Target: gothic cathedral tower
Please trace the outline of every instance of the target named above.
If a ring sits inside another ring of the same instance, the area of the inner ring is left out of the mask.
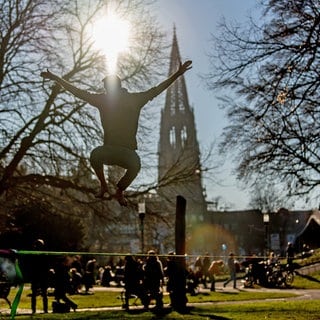
[[[200,156],[199,145],[197,139],[193,109],[189,105],[185,79],[182,74],[167,90],[164,109],[161,112],[160,137],[158,150],[159,158],[158,176],[159,190],[159,194],[172,205],[175,203],[176,196],[181,195],[187,200],[187,211],[186,215],[187,221],[187,231],[198,223],[202,221],[206,208],[206,203],[202,186]],[[174,30],[173,40],[170,59],[169,75],[175,72],[178,68],[181,61],[175,28]]]

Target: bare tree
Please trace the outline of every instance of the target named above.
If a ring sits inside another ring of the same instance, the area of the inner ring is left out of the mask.
[[[272,177],[274,183],[282,184],[289,195],[309,194],[320,185],[320,138],[318,132],[320,128],[319,115],[320,110],[319,99],[320,92],[319,88],[320,82],[319,72],[320,52],[319,40],[320,34],[320,11],[319,2],[314,0],[263,0],[260,7],[262,15],[256,21],[252,18],[244,25],[232,24],[222,21],[219,27],[217,36],[212,36],[215,46],[211,56],[212,60],[212,72],[208,76],[209,84],[212,90],[222,89],[229,93],[233,92],[232,98],[222,98],[222,103],[226,107],[230,125],[224,130],[224,140],[220,150],[228,152],[236,150],[238,163],[238,177],[245,180],[262,180],[266,177]]]
[[[146,8],[146,4],[139,1],[74,1],[66,4],[65,1],[15,1],[0,1],[2,18],[1,21],[1,108],[0,117],[2,148],[0,152],[1,170],[0,195],[14,187],[16,193],[20,187],[25,190],[25,183],[35,186],[44,185],[65,189],[70,188],[87,193],[93,192],[92,187],[78,184],[76,179],[70,180],[70,172],[74,173],[74,167],[82,160],[82,170],[91,170],[85,160],[89,151],[101,141],[102,134],[97,115],[91,108],[86,108],[83,102],[75,100],[70,95],[66,95],[57,84],[49,87],[41,82],[40,73],[45,67],[49,67],[60,73],[64,79],[69,80],[79,86],[85,86],[97,91],[104,73],[103,56],[93,48],[93,42],[87,31],[98,15],[104,10],[106,5],[114,4],[119,13],[126,16],[133,15],[135,42],[129,54],[120,61],[120,76],[133,86],[136,82],[142,84],[154,80],[159,74],[159,66],[163,61],[164,35],[157,29]]]
[[[261,181],[254,185],[251,195],[250,200],[250,206],[255,209],[259,209],[262,212],[276,212],[280,208],[284,207],[288,208],[292,202],[285,197],[279,188],[270,181],[264,180],[266,181]]]

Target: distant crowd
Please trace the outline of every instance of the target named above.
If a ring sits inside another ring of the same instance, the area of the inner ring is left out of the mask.
[[[160,311],[163,307],[163,294],[165,290],[169,294],[171,307],[177,310],[182,310],[186,307],[187,299],[187,294],[196,295],[200,287],[215,291],[216,277],[223,274],[223,288],[231,283],[234,289],[237,289],[237,275],[241,270],[244,274],[244,285],[269,285],[271,277],[266,276],[278,262],[278,257],[272,252],[266,261],[263,257],[251,256],[247,257],[240,262],[232,252],[222,259],[214,259],[207,253],[194,259],[176,256],[174,252],[170,252],[168,255],[159,257],[152,249],[145,255],[124,255],[124,257],[109,257],[107,262],[102,264],[103,258],[97,259],[91,256],[68,255],[64,256],[49,256],[40,252],[45,250],[45,244],[43,240],[39,239],[32,245],[35,253],[27,257],[28,275],[26,280],[31,282],[31,301],[32,313],[36,312],[36,300],[38,296],[42,297],[44,314],[48,312],[48,294],[52,294],[55,299],[52,305],[52,312],[68,312],[72,308],[75,312],[79,306],[72,300],[72,295],[83,294],[94,294],[94,286],[112,287],[116,286],[124,288],[122,296],[124,310],[129,308],[131,297],[139,298],[144,308],[148,309],[153,299],[155,303],[155,309]],[[292,244],[288,243],[286,254],[288,268],[282,271],[284,284],[293,280],[291,271],[294,267],[293,261],[295,254]],[[313,252],[306,245],[301,256],[306,257]],[[5,275],[1,272],[1,279],[5,280]],[[2,284],[2,288],[3,292],[6,287]]]
[[[99,265],[96,258],[92,257],[88,259],[78,255],[55,258],[55,263],[49,262],[48,256],[42,254],[31,256],[32,264],[30,279],[32,292],[31,297],[32,312],[36,313],[36,299],[39,294],[42,298],[44,312],[48,313],[48,292],[52,292],[56,300],[52,303],[53,313],[73,309],[75,312],[78,307],[76,303],[72,301],[72,295],[81,294],[94,294],[94,285],[106,287],[116,286],[124,288],[123,301],[123,309],[129,309],[129,301],[132,296],[139,298],[144,308],[148,310],[151,300],[155,300],[155,309],[160,311],[163,307],[163,293],[165,289],[169,294],[172,308],[180,310],[186,307],[187,300],[186,293],[196,294],[201,283],[206,289],[209,283],[211,291],[215,291],[215,275],[219,274],[225,266],[222,260],[210,261],[209,256],[199,257],[190,266],[186,265],[184,258],[179,258],[172,252],[168,254],[166,258],[160,260],[155,251],[150,250],[146,256],[141,256],[126,255],[115,262],[112,256],[104,266]],[[34,245],[35,250],[42,250],[44,242],[39,238]],[[234,279],[232,270],[230,274],[230,281]],[[233,253],[230,257],[233,263]]]

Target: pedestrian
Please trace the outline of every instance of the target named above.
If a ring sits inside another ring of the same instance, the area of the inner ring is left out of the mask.
[[[191,296],[195,296],[197,294],[198,290],[199,280],[195,273],[195,272],[190,266],[187,270],[187,280],[186,278],[187,284],[187,292],[191,294]]]
[[[201,256],[197,256],[194,266],[194,268],[195,276],[197,277],[197,281],[198,283],[202,283],[203,273],[203,265]]]
[[[31,282],[31,302],[32,314],[36,313],[36,299],[37,295],[41,295],[43,304],[43,312],[48,314],[48,298],[47,293],[49,277],[49,264],[47,256],[39,253],[32,256],[31,268],[30,272]],[[33,244],[33,251],[44,251],[45,246],[45,242],[41,239],[37,239]]]
[[[224,282],[223,286],[226,287],[226,286],[229,282],[233,281],[233,288],[236,289],[236,263],[234,258],[234,254],[232,253],[230,253],[229,256],[227,263],[229,270],[230,276],[228,280]]]
[[[85,101],[99,110],[104,134],[104,145],[96,148],[91,152],[90,159],[91,164],[100,182],[100,190],[95,197],[103,198],[105,193],[110,193],[104,174],[103,165],[117,165],[127,170],[124,175],[117,184],[117,189],[114,196],[120,205],[126,206],[127,202],[124,196],[124,192],[135,178],[140,170],[140,158],[136,152],[137,146],[136,135],[138,127],[138,122],[141,109],[146,103],[154,98],[168,88],[178,77],[182,75],[191,68],[192,61],[187,61],[180,65],[177,71],[164,81],[157,86],[143,92],[131,93],[121,86],[121,81],[119,77],[114,75],[103,78],[104,83],[105,93],[95,94],[80,89],[58,76],[48,70],[41,73],[42,78],[53,80],[75,96]]]
[[[82,277],[83,275],[83,268],[81,260],[81,256],[79,255],[75,255],[73,258],[71,265],[71,268],[75,268],[77,271],[77,272],[81,274]]]
[[[82,283],[83,278],[80,272],[78,272],[76,268],[71,268],[70,271],[70,289],[69,293],[72,294],[79,294],[81,293]]]
[[[71,264],[71,259],[67,256],[62,258],[62,261],[58,261],[58,262],[55,268],[55,289],[54,293],[55,299],[58,304],[60,303],[60,300],[64,301],[67,306],[75,311],[76,311],[77,307],[79,306],[66,296],[67,292],[69,292],[70,288],[70,277],[69,272]]]
[[[151,300],[155,298],[156,304],[156,309],[160,311],[163,307],[163,302],[162,300],[163,296],[162,287],[164,279],[163,267],[161,262],[156,255],[154,250],[150,250],[147,257],[146,262],[143,268],[144,274],[144,283],[143,283],[148,299],[144,307],[147,309]]]
[[[209,254],[210,253],[206,252],[202,262],[202,266],[203,272],[202,281],[204,288],[207,288],[207,284],[208,278],[210,281],[210,273],[209,275],[208,270],[209,268],[211,263],[210,259]]]
[[[104,268],[104,270],[102,276],[101,285],[105,287],[110,287],[110,282],[111,282],[113,278],[112,273],[112,269],[110,265],[106,265]]]
[[[221,268],[222,268],[224,264],[222,260],[213,260],[208,269],[208,272],[210,276],[211,282],[211,284],[210,291],[214,292],[215,290],[215,276],[220,274],[221,272]]]
[[[90,289],[93,289],[93,285],[95,284],[95,276],[96,260],[97,259],[93,258],[89,260],[88,260],[86,264],[84,278],[83,276],[83,280],[85,288],[85,294],[89,294],[90,293]]]
[[[278,259],[275,253],[274,252],[270,252],[269,259],[267,260],[267,264],[271,266],[275,266],[278,262]]]
[[[129,300],[133,295],[139,297],[143,305],[147,304],[146,298],[146,294],[142,286],[143,276],[142,271],[139,264],[133,256],[129,255],[125,257],[124,274],[124,279],[125,297],[123,307],[124,309],[129,310]]]

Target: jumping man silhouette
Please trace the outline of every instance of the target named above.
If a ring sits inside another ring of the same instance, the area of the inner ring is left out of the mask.
[[[127,170],[117,184],[117,189],[115,194],[113,195],[122,206],[127,206],[127,201],[124,196],[124,192],[136,177],[141,167],[140,158],[136,152],[137,146],[136,137],[140,112],[143,106],[148,102],[168,88],[178,77],[182,75],[188,70],[192,68],[192,61],[189,60],[180,64],[178,70],[165,80],[155,87],[143,92],[132,93],[121,86],[121,81],[119,77],[114,75],[103,78],[105,93],[91,93],[85,90],[79,89],[67,81],[48,70],[40,74],[43,78],[55,81],[59,84],[66,90],[75,96],[85,101],[99,110],[102,125],[104,132],[104,144],[94,149],[91,153],[90,158],[90,162],[100,182],[100,190],[96,196],[98,198],[103,198],[104,194],[109,192],[103,169],[103,165],[117,165]]]

